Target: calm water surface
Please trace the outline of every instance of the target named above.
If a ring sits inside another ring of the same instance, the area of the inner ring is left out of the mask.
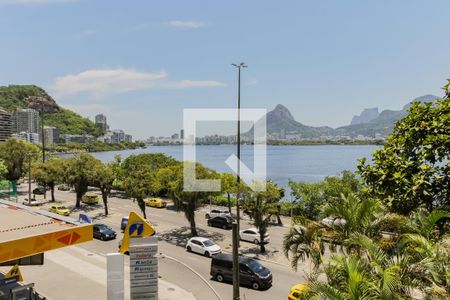
[[[378,148],[378,146],[368,145],[361,146],[345,145],[317,145],[313,146],[267,146],[267,177],[286,188],[289,179],[296,181],[311,182],[320,181],[326,176],[335,175],[344,170],[355,170],[358,159],[362,157],[370,158],[372,152]],[[236,154],[236,145],[204,145],[202,146],[197,146],[196,152],[197,160],[206,166],[221,172],[231,172],[230,168],[225,164],[226,159],[232,154]],[[123,159],[134,154],[161,152],[178,160],[183,160],[183,146],[154,146],[143,149],[91,153],[103,162],[109,162],[113,160],[115,155],[119,154]],[[252,146],[244,145],[241,149],[241,156],[243,161],[249,168],[253,169],[253,150]]]

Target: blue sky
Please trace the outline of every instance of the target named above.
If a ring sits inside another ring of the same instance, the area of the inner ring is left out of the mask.
[[[186,1],[0,0],[0,85],[15,84],[36,84],[42,86],[63,106],[90,117],[101,112],[106,114],[111,127],[123,129],[140,139],[153,135],[168,135],[181,129],[183,108],[205,108],[234,107],[236,102],[236,72],[229,64],[244,60],[249,66],[242,74],[242,107],[272,108],[280,102],[288,107],[298,121],[308,125],[328,125],[334,127],[347,125],[353,115],[368,107],[384,109],[399,109],[411,99],[426,94],[442,95],[440,88],[450,76],[450,41],[448,37],[450,2],[402,0],[390,1],[260,1]]]

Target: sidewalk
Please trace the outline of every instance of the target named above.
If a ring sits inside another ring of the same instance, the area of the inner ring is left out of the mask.
[[[91,252],[79,247],[74,246],[58,250],[46,252],[44,265],[40,266],[22,266],[21,270],[25,283],[35,283],[36,290],[41,294],[51,299],[56,300],[63,299],[67,300],[90,299],[106,299],[107,292],[106,287],[106,257]],[[181,299],[192,300],[196,300],[193,294],[165,280],[159,279],[159,300],[177,300]],[[125,263],[125,299],[129,299],[129,268],[127,260]],[[0,267],[0,271],[8,271],[11,267]]]

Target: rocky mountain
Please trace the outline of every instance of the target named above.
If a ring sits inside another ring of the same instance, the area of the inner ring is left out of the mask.
[[[378,117],[380,113],[377,107],[373,108],[364,109],[362,113],[359,115],[354,116],[351,121],[350,125],[355,125],[360,124],[367,123]]]
[[[76,113],[67,109],[61,108],[49,94],[43,89],[34,85],[10,85],[8,86],[0,86],[0,107],[7,111],[11,112],[17,109],[29,108],[33,108],[39,111],[44,111],[44,124],[47,126],[52,126],[58,128],[62,134],[66,133],[71,134],[90,134],[98,137],[101,133],[100,128],[95,125],[92,121],[87,118],[84,118]]]
[[[290,139],[297,138],[308,139],[317,138],[323,136],[349,136],[354,138],[360,135],[371,137],[381,136],[385,137],[392,131],[394,126],[397,121],[407,114],[407,110],[410,106],[410,104],[405,105],[402,110],[384,110],[380,113],[378,108],[372,108],[366,109],[358,116],[353,117],[351,125],[339,127],[335,129],[326,126],[320,127],[309,126],[301,123],[295,120],[288,108],[279,103],[273,110],[267,113],[266,117],[267,139]],[[431,95],[426,95],[415,99],[412,101],[428,102],[432,102],[439,97]],[[253,136],[253,128],[251,128],[245,135],[249,137]],[[255,126],[259,126],[260,122],[256,122]]]
[[[383,110],[378,116],[367,122],[340,127],[335,130],[335,135],[348,135],[354,137],[360,135],[375,137],[376,134],[386,136],[392,131],[394,126],[397,121],[406,115],[408,110],[410,106],[411,101],[403,107],[402,110]],[[416,98],[412,102],[433,102],[440,97],[432,95],[427,95]],[[366,108],[361,115],[363,115]]]
[[[314,138],[333,133],[333,129],[329,127],[314,127],[305,125],[295,120],[291,113],[284,105],[278,104],[273,110],[267,113],[266,118],[266,127],[267,131],[268,139],[275,138],[286,138],[290,136],[295,136],[303,138]],[[253,128],[244,135],[253,136]],[[260,126],[258,121],[254,126]]]

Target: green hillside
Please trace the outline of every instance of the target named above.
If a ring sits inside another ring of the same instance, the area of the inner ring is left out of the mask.
[[[95,136],[101,136],[101,129],[95,125],[92,121],[87,118],[84,118],[72,111],[64,108],[60,108],[57,112],[49,114],[44,115],[44,124],[47,126],[52,126],[58,128],[63,135],[64,133],[71,134],[89,134]]]
[[[44,108],[45,113],[44,118],[44,124],[47,126],[52,126],[58,128],[61,134],[90,134],[96,136],[101,135],[101,131],[92,121],[87,118],[85,118],[70,110],[59,107],[53,98],[47,94],[45,90],[35,85],[11,85],[7,86],[0,86],[0,107],[7,111],[11,112],[17,109],[32,107],[36,107],[36,101],[38,100],[45,103]]]

